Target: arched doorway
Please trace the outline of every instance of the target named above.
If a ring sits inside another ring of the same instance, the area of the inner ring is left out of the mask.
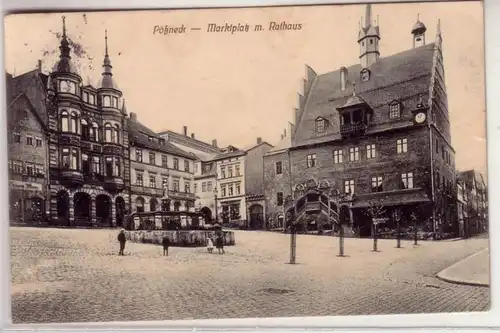
[[[74,209],[75,225],[87,225],[91,223],[91,198],[87,193],[79,192],[74,195]]]
[[[137,197],[135,202],[136,206],[136,212],[140,213],[144,212],[144,206],[145,202],[143,198],[141,197]]]
[[[97,221],[100,225],[104,225],[111,226],[112,224],[112,216],[111,212],[112,206],[111,198],[107,195],[101,194],[96,197],[96,217]]]
[[[250,210],[250,226],[249,224],[250,229],[256,230],[263,229],[264,225],[264,220],[263,207],[259,204],[255,204],[250,207],[249,212]]]
[[[209,207],[204,207],[199,211],[204,214],[204,219],[206,224],[212,224],[212,212]]]
[[[40,195],[36,195],[31,197],[26,200],[24,205],[25,213],[25,221],[28,223],[39,223],[43,221],[45,213],[45,205],[44,198]]]
[[[158,206],[158,202],[155,198],[151,198],[150,201],[150,211],[152,212],[156,211]]]
[[[115,200],[116,221],[116,225],[122,227],[126,225],[124,225],[125,213],[126,215],[125,201],[122,197],[118,196]]]
[[[69,216],[69,194],[65,191],[59,191],[56,196],[57,204],[57,214],[58,224],[65,225],[70,225]]]

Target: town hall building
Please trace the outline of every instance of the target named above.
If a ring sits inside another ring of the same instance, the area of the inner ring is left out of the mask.
[[[284,138],[284,143],[265,156],[264,179],[281,179],[283,184],[266,184],[266,198],[269,209],[267,218],[275,221],[305,224],[305,228],[317,228],[320,223],[344,223],[362,236],[372,234],[372,218],[382,218],[388,228],[393,228],[398,223],[410,223],[416,219],[425,229],[436,232],[445,232],[456,219],[455,152],[451,143],[450,125],[443,65],[442,37],[439,23],[434,43],[426,43],[426,27],[419,19],[407,33],[413,40],[413,48],[384,57],[379,43],[381,36],[379,28],[372,20],[371,5],[367,5],[364,24],[359,31],[357,41],[360,50],[358,63],[320,75],[307,65],[303,91],[300,95],[290,138]],[[377,216],[372,215],[376,207],[382,208]]]

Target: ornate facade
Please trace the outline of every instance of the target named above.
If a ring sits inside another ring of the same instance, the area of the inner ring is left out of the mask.
[[[47,82],[48,137],[50,184],[50,219],[58,224],[73,226],[119,226],[123,224],[129,201],[129,179],[127,123],[123,105],[122,94],[113,78],[111,62],[108,54],[107,35],[105,37],[105,52],[102,76],[96,87],[89,84],[83,84],[82,79],[71,60],[70,49],[63,17],[63,31],[60,48],[60,60],[55,64]]]

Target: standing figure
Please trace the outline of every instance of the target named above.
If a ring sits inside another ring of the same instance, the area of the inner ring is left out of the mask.
[[[207,251],[210,253],[214,252],[213,251],[214,245],[212,240],[212,236],[209,236],[207,240]]]
[[[165,234],[162,240],[163,250],[163,254],[164,256],[168,256],[168,252],[170,241],[169,239]]]
[[[216,247],[218,251],[219,254],[225,254],[224,248],[224,244],[223,235],[224,234],[220,233],[217,235],[216,242]]]
[[[126,239],[124,231],[124,229],[121,229],[119,233],[117,238],[120,245],[119,255],[124,255],[124,251],[125,247]]]

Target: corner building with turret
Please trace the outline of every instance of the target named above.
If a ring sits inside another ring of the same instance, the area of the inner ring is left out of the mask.
[[[70,44],[66,35],[65,21],[63,17],[63,32],[60,45],[60,58],[49,75],[47,82],[48,145],[50,183],[50,219],[53,224],[73,226],[87,226],[104,227],[119,226],[123,224],[126,212],[129,208],[129,148],[127,130],[127,119],[123,107],[122,93],[113,78],[111,61],[108,53],[107,32],[104,45],[105,53],[101,78],[95,87],[89,83],[83,83],[81,77],[72,61],[70,53]]]
[[[384,57],[380,49],[381,31],[372,18],[372,6],[367,4],[364,24],[360,26],[357,38],[360,52],[357,64],[319,75],[307,65],[303,93],[299,95],[293,128],[287,145],[280,145],[280,151],[270,151],[264,159],[264,178],[271,180],[266,186],[266,205],[270,207],[268,220],[290,222],[286,216],[292,216],[307,229],[315,229],[334,220],[343,220],[361,236],[369,236],[372,232],[373,208],[382,207],[376,218],[385,221],[380,227],[392,229],[399,223],[407,226],[418,224],[418,229],[436,233],[453,233],[456,228],[455,152],[451,144],[450,123],[447,103],[441,30],[439,22],[434,43],[426,44],[426,27],[419,17],[416,23],[408,28],[408,38],[412,38],[412,48]],[[330,212],[328,206],[337,213]]]

